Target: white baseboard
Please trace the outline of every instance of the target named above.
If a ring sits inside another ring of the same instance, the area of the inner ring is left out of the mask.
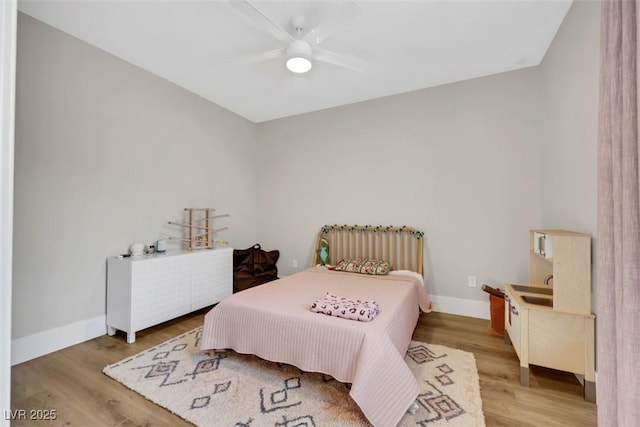
[[[59,350],[106,334],[106,315],[96,317],[40,332],[13,340],[11,346],[11,356],[12,366]]]
[[[490,319],[490,306],[489,301],[483,301],[431,295],[430,297],[434,304],[433,310],[437,312],[484,319]]]
[[[12,365],[18,364],[106,334],[106,316],[102,315],[89,319],[19,338],[12,341],[11,353]],[[441,296],[430,296],[434,304],[434,311],[464,316],[486,319],[490,318],[489,302]]]

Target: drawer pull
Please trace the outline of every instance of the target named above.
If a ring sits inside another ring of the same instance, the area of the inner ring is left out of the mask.
[[[513,315],[517,316],[518,315],[518,311],[515,306],[512,306],[511,310]]]

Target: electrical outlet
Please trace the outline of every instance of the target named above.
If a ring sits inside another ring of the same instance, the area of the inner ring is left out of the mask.
[[[468,276],[468,286],[471,287],[476,287],[476,276]]]
[[[298,268],[298,261],[297,259],[293,259],[292,262],[292,268]]]

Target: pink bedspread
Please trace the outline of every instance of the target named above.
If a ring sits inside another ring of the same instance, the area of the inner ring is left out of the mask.
[[[419,390],[417,381],[403,360],[421,309],[426,312],[431,311],[431,302],[419,280],[409,276],[376,276],[330,271],[324,268],[311,268],[298,273],[230,296],[213,308],[205,317],[201,349],[232,349],[241,353],[254,354],[266,360],[291,364],[305,371],[329,374],[339,381],[352,384],[350,394],[373,426],[395,426],[416,398]],[[382,312],[372,322],[358,322],[330,316],[321,316],[309,310],[311,302],[328,292],[355,299],[376,300]]]

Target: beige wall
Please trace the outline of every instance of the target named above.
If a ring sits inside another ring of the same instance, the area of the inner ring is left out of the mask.
[[[226,224],[232,228],[221,237],[242,248],[259,241],[264,247],[281,249],[280,272],[292,274],[292,259],[298,259],[301,268],[310,264],[315,233],[323,223],[406,224],[425,230],[428,292],[460,301],[486,302],[486,293],[466,286],[468,274],[477,276],[478,285],[527,281],[527,229],[543,226],[568,228],[595,233],[595,145],[597,86],[597,3],[579,2],[573,5],[542,66],[259,124],[249,122],[182,89],[22,14],[19,19],[14,252],[13,339],[105,315],[105,257],[124,252],[132,241],[148,243],[173,230],[165,224],[187,206],[213,206],[232,215]]]
[[[261,163],[258,188],[258,239],[264,244],[282,250],[280,269],[285,275],[294,271],[291,262],[296,257],[303,267],[311,261],[313,234],[322,223],[408,224],[426,230],[427,283],[431,294],[462,299],[486,300],[486,293],[467,287],[466,276],[475,275],[479,282],[497,285],[528,280],[527,230],[535,227],[564,228],[596,234],[596,156],[599,2],[579,1],[573,4],[541,67],[502,74],[260,124],[258,134]]]
[[[541,204],[542,226],[548,228],[563,228],[588,233],[595,237],[597,230],[597,148],[599,53],[599,29],[600,1],[574,1],[540,67],[543,99],[543,130],[541,142]],[[593,308],[597,313],[594,289]],[[595,268],[591,277],[595,279]]]
[[[482,283],[501,285],[510,281],[522,282],[527,279],[528,230],[540,225],[540,106],[538,70],[527,69],[259,124],[258,237],[263,246],[281,249],[280,271],[284,274],[293,273],[292,259],[297,258],[301,267],[310,265],[315,233],[325,223],[410,225],[425,230],[427,280],[429,293],[440,296],[487,301],[487,294],[479,290]],[[477,275],[478,288],[467,287],[467,275]]]
[[[223,222],[231,228],[219,236],[240,246],[253,244],[256,238],[256,184],[255,127],[252,123],[168,82],[20,13],[18,25],[15,185],[13,339],[105,314],[105,257],[125,253],[132,242],[151,243],[166,233],[180,234],[178,230],[165,224],[168,220],[181,218],[183,207],[214,207],[232,216]]]
[[[590,1],[574,1],[540,67],[543,96],[543,136],[541,140],[542,158],[542,226],[566,228],[595,234],[597,219],[596,201],[597,197],[597,162],[597,143],[599,55],[599,22],[600,2]]]

